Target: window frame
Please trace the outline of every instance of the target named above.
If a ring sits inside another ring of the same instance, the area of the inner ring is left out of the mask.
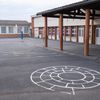
[[[7,26],[1,26],[1,34],[7,34]],[[4,30],[2,32],[2,28],[5,28],[5,32],[3,32]]]

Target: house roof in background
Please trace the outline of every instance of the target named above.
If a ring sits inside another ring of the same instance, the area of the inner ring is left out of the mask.
[[[29,25],[29,23],[28,22],[23,20],[24,21],[20,20],[0,20],[0,25]]]

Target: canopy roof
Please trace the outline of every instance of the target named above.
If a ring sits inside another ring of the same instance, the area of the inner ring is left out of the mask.
[[[93,20],[94,16],[96,18],[100,18],[100,0],[83,0],[85,1],[81,1],[76,3],[71,4],[56,8],[52,9],[37,13],[37,15],[40,15],[50,17],[59,17],[59,14],[63,14],[63,18],[69,18],[84,19],[85,17],[85,9],[91,9],[91,15],[90,15]]]

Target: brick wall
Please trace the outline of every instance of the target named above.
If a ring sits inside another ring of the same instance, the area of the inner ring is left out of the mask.
[[[0,38],[20,38],[20,34],[0,34]],[[24,34],[24,37],[29,37],[29,34]]]

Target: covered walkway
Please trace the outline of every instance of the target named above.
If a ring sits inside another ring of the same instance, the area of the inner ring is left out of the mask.
[[[48,17],[59,18],[59,27],[60,41],[60,45],[59,43],[60,50],[61,50],[65,49],[63,47],[63,18],[79,19],[85,19],[85,24],[84,22],[85,26],[84,40],[84,44],[83,48],[84,50],[83,52],[84,56],[88,56],[89,54],[89,36],[90,28],[89,30],[90,26],[90,19],[92,22],[92,44],[95,44],[95,34],[96,36],[95,31],[94,20],[96,19],[100,19],[100,9],[99,4],[100,6],[100,0],[85,0],[80,2],[79,2],[64,6],[49,10],[37,13],[37,15],[42,15],[44,18],[44,26],[45,42],[45,47],[48,47],[48,34],[47,30],[48,26]],[[32,25],[34,31],[34,18],[32,18]],[[76,37],[77,35],[78,36],[78,33],[77,31],[76,33]],[[34,33],[33,31],[33,35],[34,37]],[[78,41],[78,37],[77,38]],[[71,37],[71,34],[70,35]]]
[[[63,43],[63,46],[64,50],[62,51],[60,51],[59,46],[59,41],[49,40],[48,41],[48,48],[52,50],[53,50],[67,54],[72,55],[79,56],[83,57],[84,53],[83,55],[83,48],[84,50],[83,45],[82,43],[68,42],[68,41]],[[90,44],[90,48],[89,52],[90,52],[88,57],[89,59],[93,59],[99,61],[100,61],[100,46],[98,45],[96,45]]]

